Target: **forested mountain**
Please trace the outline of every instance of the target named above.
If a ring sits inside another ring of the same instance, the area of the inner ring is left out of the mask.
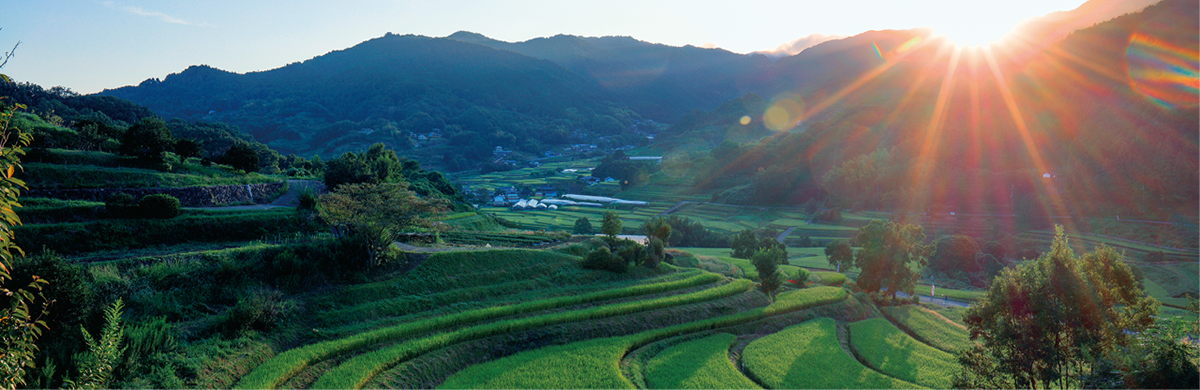
[[[490,160],[495,146],[541,154],[547,146],[568,143],[574,130],[581,127],[598,136],[620,136],[640,117],[612,101],[612,96],[593,81],[566,70],[552,62],[456,40],[390,34],[349,48],[269,71],[238,74],[198,65],[160,80],[148,80],[135,87],[125,87],[100,93],[140,102],[166,117],[222,121],[236,125],[284,153],[335,155],[380,141],[400,150],[411,148],[413,135],[431,133],[457,147],[448,150],[475,161]]]
[[[770,77],[775,66],[769,58],[760,54],[742,55],[719,49],[708,49],[692,46],[676,47],[640,41],[630,37],[584,37],[561,35],[513,43],[499,41],[471,32],[457,32],[448,38],[492,47],[552,61],[596,83],[617,96],[632,109],[644,116],[660,121],[673,122],[693,109],[709,109],[731,98],[750,92],[766,93],[772,87],[773,81]]]
[[[872,64],[861,48],[849,47],[869,68],[825,78],[822,83],[797,90],[797,96],[765,103],[765,119],[774,107],[802,107],[785,122],[802,122],[798,130],[746,145],[727,145],[680,160],[701,172],[696,186],[717,192],[719,200],[797,203],[823,191],[844,206],[924,209],[934,204],[947,209],[1009,213],[1014,208],[1035,208],[1043,214],[1064,215],[1075,213],[1154,213],[1157,208],[1196,214],[1200,128],[1195,83],[1198,11],[1195,1],[1167,1],[1078,32],[1031,55],[1022,46],[989,52],[955,48],[942,38],[916,35],[906,45],[880,50]],[[723,133],[700,125],[686,128],[683,120],[671,129],[670,134]],[[723,121],[711,117],[699,123],[724,123],[727,133],[742,125],[734,119],[741,113],[729,112]],[[810,50],[853,42],[852,38],[820,45]],[[800,61],[808,51],[787,60]]]

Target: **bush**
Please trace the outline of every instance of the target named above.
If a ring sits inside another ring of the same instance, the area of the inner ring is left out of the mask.
[[[160,218],[165,219],[177,217],[181,212],[181,205],[179,199],[166,194],[151,194],[143,197],[138,203],[139,212],[143,217],[152,218]]]
[[[594,250],[587,254],[581,265],[587,269],[606,270],[619,273],[625,272],[628,265],[626,261],[620,257],[616,256],[607,248],[602,247]]]
[[[115,217],[132,217],[136,212],[136,202],[134,196],[124,193],[118,193],[109,196],[105,202],[105,208],[109,214]]]

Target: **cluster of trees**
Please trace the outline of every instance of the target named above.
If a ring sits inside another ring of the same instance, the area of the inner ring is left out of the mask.
[[[670,255],[665,253],[666,243],[672,232],[672,227],[660,218],[651,219],[643,224],[642,230],[647,236],[647,241],[644,245],[635,241],[616,237],[622,232],[622,223],[618,214],[612,211],[604,212],[600,233],[605,234],[604,245],[599,246],[587,253],[581,265],[585,268],[592,269],[600,269],[616,272],[626,272],[630,264],[655,269],[662,261],[670,261]],[[581,221],[588,222],[583,219],[576,222],[578,227]]]
[[[751,229],[745,229],[735,235],[731,242],[732,258],[751,259],[754,254],[760,250],[780,249],[786,251],[786,246],[777,240],[775,236],[766,235],[760,238]]]
[[[383,143],[377,143],[360,153],[348,152],[327,162],[324,167],[324,182],[327,188],[334,188],[346,184],[369,183],[369,184],[404,183],[417,194],[424,197],[436,197],[460,204],[464,202],[463,194],[440,172],[423,170],[417,161],[397,156],[395,151],[387,148]]]
[[[1056,386],[1062,388],[1197,388],[1200,384],[1200,371],[1196,366],[1200,353],[1184,335],[1200,330],[1196,316],[1173,325],[1172,320],[1156,320],[1159,303],[1143,293],[1135,273],[1114,249],[1105,246],[1080,256],[1074,255],[1060,226],[1050,250],[1037,259],[1003,271],[994,281],[984,298],[966,310],[964,318],[973,339],[980,343],[959,355],[964,370],[953,377],[955,388],[1032,388]]]

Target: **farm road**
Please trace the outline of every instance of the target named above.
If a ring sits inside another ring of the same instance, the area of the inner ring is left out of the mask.
[[[967,307],[971,304],[967,303],[943,298],[937,298],[931,297],[924,295],[919,295],[919,299],[921,303],[925,303],[938,305],[943,306],[963,307]],[[897,292],[897,297],[909,297],[902,292]]]

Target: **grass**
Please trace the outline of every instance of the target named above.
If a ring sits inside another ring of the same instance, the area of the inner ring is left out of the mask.
[[[243,175],[217,170],[201,173],[170,173],[149,169],[100,167],[92,165],[84,165],[74,166],[39,163],[25,163],[25,173],[19,176],[33,189],[76,188],[133,188],[180,187],[274,183],[280,179],[254,173]]]
[[[661,352],[649,361],[647,365],[646,381],[649,388],[662,389],[715,389],[719,388],[740,389],[757,389],[761,387],[740,373],[729,359],[728,349],[736,340],[736,336],[726,333],[721,333],[700,339],[686,342],[671,347]]]
[[[722,286],[691,293],[646,300],[599,306],[578,310],[494,322],[407,341],[393,346],[359,355],[326,372],[313,384],[312,388],[323,389],[360,389],[372,378],[395,364],[429,351],[464,341],[562,323],[611,317],[666,307],[676,306],[722,298],[747,291],[752,284],[745,281],[735,281]],[[439,328],[452,325],[458,322],[443,323]],[[557,298],[564,300],[576,297]],[[446,317],[440,317],[433,320],[439,320]],[[551,308],[564,305],[545,307]]]
[[[789,327],[779,332],[763,337],[752,342],[743,350],[742,359],[745,370],[767,388],[813,388],[817,389],[840,388],[917,388],[914,384],[884,375],[864,366],[842,349],[837,338],[835,320],[828,318],[820,318]]]
[[[880,307],[881,312],[896,325],[917,339],[944,352],[953,353],[970,348],[972,344],[966,327],[953,321],[934,311],[913,305],[896,306]]]
[[[851,345],[856,353],[870,366],[881,372],[906,381],[930,388],[951,388],[951,376],[961,369],[954,356],[918,341],[902,331],[884,318],[873,318],[849,324]]]
[[[816,275],[819,279],[820,283],[833,286],[843,284],[847,279],[846,275],[841,273],[825,271],[811,271],[809,275]]]
[[[406,323],[335,340],[317,343],[286,351],[256,368],[238,383],[238,388],[275,388],[313,362],[365,347],[451,326],[459,326],[501,317],[609,299],[662,292],[716,282],[721,277],[706,273],[682,280],[649,285],[632,286],[579,295],[554,298],[512,305],[473,310]],[[510,327],[509,331],[521,326],[527,326],[552,319],[565,319],[550,315],[497,323],[466,329],[429,338],[419,339],[399,345],[408,349],[394,347],[383,350],[393,353],[410,351],[448,341],[452,338],[480,337],[487,331],[495,332]],[[374,370],[346,372],[345,365],[330,371],[318,383],[344,383],[350,380],[355,386],[333,387],[338,388],[360,386],[382,369],[377,358],[389,360],[395,356],[379,351],[350,360],[357,366],[366,365],[376,366]],[[592,314],[583,310],[558,314]],[[703,290],[711,294],[719,289]],[[649,305],[649,301],[633,303]],[[597,309],[616,306],[602,306]]]
[[[651,330],[622,337],[596,339],[526,351],[501,359],[469,367],[448,378],[439,388],[634,388],[633,384],[622,374],[619,365],[621,358],[632,349],[660,340],[680,335],[730,326],[810,307],[843,301],[848,296],[844,289],[832,287],[820,287],[783,293],[769,306],[746,311],[742,313]]]

